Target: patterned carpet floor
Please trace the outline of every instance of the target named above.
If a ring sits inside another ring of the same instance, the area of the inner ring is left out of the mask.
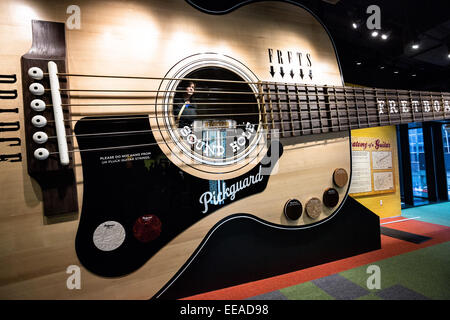
[[[349,300],[450,300],[450,202],[402,210],[402,217],[381,219],[382,229],[381,241],[382,248],[374,251],[340,260],[274,277],[184,298],[188,300]],[[379,277],[375,279],[374,267]]]

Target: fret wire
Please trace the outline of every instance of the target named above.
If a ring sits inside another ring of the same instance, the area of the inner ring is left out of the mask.
[[[363,87],[363,97],[365,109],[367,120],[367,124],[369,128],[370,126],[369,115],[367,103],[366,96],[366,91]]]
[[[443,119],[446,119],[445,110],[445,103],[444,96],[442,92],[440,92],[440,96],[442,101],[442,106],[443,108],[442,113]]]
[[[325,91],[324,92],[325,88],[323,87],[322,86],[323,104],[325,105],[325,109],[324,111],[326,115],[325,118],[325,128],[324,128],[322,112],[319,96],[319,91],[318,86],[315,87],[317,99],[317,105],[319,109],[319,113],[320,125],[322,132],[329,132],[331,131],[327,128],[328,124],[328,115],[326,102]]]
[[[300,121],[299,122],[300,129],[303,130],[302,118],[301,105],[300,97],[298,93],[299,93],[298,86],[299,85],[295,84],[296,98],[297,106],[297,110],[298,116]]]
[[[344,87],[343,93],[344,91],[344,97],[346,109],[347,114],[346,118],[347,118],[349,124],[351,124],[349,109],[347,94],[347,91]]]
[[[379,100],[378,96],[378,92],[376,91],[375,90],[376,100],[377,112],[379,125],[381,126],[381,113],[379,111],[378,100]]]
[[[416,117],[415,111],[412,105],[413,98],[412,96],[412,92],[410,89],[408,95],[409,100],[409,104],[411,108],[412,123],[413,122],[415,122],[415,115]]]
[[[287,102],[289,110],[289,113],[291,125],[292,130],[294,130],[295,129],[293,120],[291,104],[290,96],[289,94],[286,95],[287,99]],[[287,93],[289,93],[289,90],[287,82],[285,85],[285,89]],[[294,132],[293,131],[292,136],[295,136]]]
[[[318,95],[318,92],[317,87],[315,84],[314,89],[316,100],[316,101],[318,112],[320,127],[319,129],[322,134],[324,131],[322,121],[321,111],[320,106]]]
[[[436,120],[435,112],[434,107],[433,100],[433,96],[434,95],[430,94],[430,98],[431,106],[430,106],[432,110],[433,116],[433,120]]]
[[[334,98],[336,106],[337,116],[338,120],[339,132],[341,129],[341,123],[339,110],[337,98],[336,93],[336,88],[333,84],[333,90]]]
[[[362,128],[361,127],[361,124],[359,116],[359,109],[357,105],[356,90],[356,88],[354,88],[353,91],[355,107],[357,117],[358,127]]]
[[[310,125],[311,134],[313,134],[314,133],[313,128],[312,116],[310,102],[309,94],[309,90],[307,86],[305,86],[306,92],[306,96],[308,112],[309,119]]]
[[[422,94],[419,90],[419,95],[421,110],[422,122],[425,122],[425,116],[423,110],[423,105]]]
[[[264,123],[263,127],[267,127],[268,128],[267,114],[266,105],[264,97],[264,93],[262,84],[261,83],[258,83],[258,88],[259,94],[261,98],[261,102],[260,104],[263,114],[263,123]]]
[[[445,102],[444,95],[442,91],[441,94],[440,92],[442,102],[443,110],[443,118],[446,119],[446,115]]]
[[[272,97],[271,99],[270,89],[269,85],[266,85],[268,91],[268,95],[270,110],[272,126],[273,129],[275,129],[275,124],[273,110]]]
[[[388,98],[387,93],[387,89],[384,89],[385,99],[385,100],[387,103],[387,107],[388,111],[387,112],[389,124],[392,124],[390,113],[389,99]]]
[[[275,85],[276,98],[277,100],[278,111],[280,118],[281,123],[280,124],[283,138],[284,136],[285,138],[284,129],[284,125],[283,121],[282,108],[280,104],[279,89],[278,85]]]
[[[415,109],[412,103],[413,99],[412,97],[412,93],[410,89],[409,92],[409,94],[410,104],[412,112],[413,122],[416,122],[415,117]]]
[[[400,96],[398,91],[396,92],[397,96],[397,104],[399,111],[400,120],[400,124],[402,124],[403,123],[402,118],[401,105],[400,100]]]
[[[347,108],[347,104],[345,102],[345,95],[343,95],[343,108],[338,108],[339,111],[346,114],[342,117],[341,115],[340,117],[341,121],[341,124],[345,126],[345,120],[349,121],[350,124],[350,120],[348,118]],[[342,92],[344,92],[344,89],[342,89]],[[337,90],[336,86],[335,89],[336,90]],[[344,122],[343,124],[342,122],[343,120]],[[336,101],[338,101],[337,99]]]
[[[327,120],[327,125],[328,127],[332,127],[333,124],[331,119],[332,117],[332,111],[330,105],[328,90],[328,86],[324,86],[323,90],[325,105],[325,111],[327,115],[329,112],[330,117],[328,119],[328,115],[326,116]],[[328,132],[330,132],[329,130]]]

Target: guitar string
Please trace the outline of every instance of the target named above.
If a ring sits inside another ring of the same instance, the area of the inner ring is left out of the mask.
[[[174,141],[169,141],[167,142],[159,142],[144,144],[129,145],[110,147],[93,148],[87,149],[79,149],[74,148],[73,150],[69,150],[68,153],[83,152],[87,152],[103,150],[110,150],[123,149],[139,147],[162,145],[167,145],[168,143],[173,144],[178,143]],[[341,131],[346,130],[351,130],[353,125],[351,124],[349,125],[343,125],[348,128],[342,128],[342,126],[333,126],[326,129],[333,128],[338,128],[338,131],[319,132],[315,132],[317,133],[312,132],[306,135],[312,134],[325,133],[329,133]],[[307,131],[322,130],[325,128],[313,128],[311,129],[296,129],[292,130],[284,131],[284,133],[300,131]],[[53,152],[49,152],[49,155],[59,154],[58,150]],[[283,132],[278,132],[278,134],[283,134]],[[237,137],[235,136],[226,136],[229,137]],[[360,128],[359,126],[354,129]],[[389,125],[388,123],[384,125]],[[236,135],[239,136],[241,135]]]
[[[349,113],[355,113],[359,116],[354,119],[363,119],[377,117],[383,117],[388,116],[387,111],[385,115],[377,113],[376,115],[366,115],[359,117],[361,113],[366,114],[366,110],[361,108],[356,108],[352,110],[340,109],[326,110],[318,108],[304,111],[292,110],[274,110],[263,112],[253,112],[231,113],[218,113],[194,115],[185,115],[182,117],[212,117],[235,116],[263,115],[270,116],[272,112],[278,115],[283,114],[293,115],[297,114],[304,115],[309,115],[313,113],[345,113],[348,115],[342,115],[343,118],[337,117],[340,120],[344,120],[349,118]],[[95,118],[96,119],[64,119],[63,122],[91,121],[95,120],[110,121],[121,119],[117,117],[147,116],[150,119],[161,119],[163,116],[153,116],[148,113],[120,114],[122,113],[112,114],[96,114],[92,113],[80,114],[74,112],[70,115],[78,117],[104,117],[99,119]],[[424,113],[423,111],[389,113],[390,117],[400,116],[400,114],[403,116],[424,116],[428,114],[435,117],[446,117],[447,114],[450,114],[448,111],[443,110],[441,111],[436,111]],[[331,120],[331,117],[326,116],[323,120]],[[46,122],[51,123],[56,122],[53,120],[49,120]],[[153,113],[153,114],[162,113],[164,111]],[[202,109],[206,111],[210,109]],[[218,110],[225,110],[223,109],[215,109]],[[285,121],[290,121],[287,118]]]
[[[278,132],[275,133],[283,135],[292,132],[294,135],[296,131],[300,133],[306,132],[310,132],[304,135],[309,135],[323,133],[329,133],[362,128],[358,124],[350,124],[352,123],[346,125],[332,126],[325,128],[317,127],[302,129],[295,129],[291,130],[281,131],[278,129],[274,129]],[[129,145],[111,147],[107,147],[84,149],[79,149],[74,148],[74,149],[68,151],[69,153],[82,152],[86,152],[104,150],[110,150],[131,148],[148,146],[163,145],[167,145],[168,143],[173,144],[178,143],[175,141],[170,141],[166,142],[159,142],[143,144]],[[241,134],[236,135],[232,135],[226,137],[228,138],[232,138],[241,136]],[[49,152],[49,155],[59,154],[58,150],[53,152]],[[322,131],[327,129],[331,129],[331,131]],[[390,125],[389,123],[381,124],[382,125]],[[352,129],[353,125],[356,125],[356,127]],[[313,132],[318,130],[322,132]],[[274,130],[273,128],[269,130]],[[333,129],[338,129],[334,131]]]
[[[319,109],[310,109],[307,113],[316,112],[320,115],[323,111],[327,113],[338,112],[339,114],[339,109],[337,97],[342,96],[346,97],[347,89],[352,91],[351,96],[357,96],[356,90],[367,91],[379,90],[375,88],[364,88],[342,87],[328,86],[304,85],[306,95],[311,95],[316,97],[320,97],[318,91],[312,92],[308,92],[307,87],[332,89],[333,92],[320,92],[325,99],[325,94],[329,100],[330,95],[335,97],[334,101],[324,102],[327,104],[336,104],[336,110],[321,110],[318,104],[321,102],[319,98],[311,103],[317,105]],[[348,119],[349,124],[339,124],[338,128],[341,130],[341,126],[349,128],[343,130],[349,129],[354,125],[360,127],[360,123],[356,124],[352,124],[349,116],[349,110],[345,110],[348,116],[340,120],[339,116],[335,118],[300,120],[292,120],[292,114],[301,114],[306,112],[288,110],[284,111],[281,109],[274,112],[279,113],[289,113],[291,116],[290,123],[297,123],[306,122],[311,123],[311,128],[301,129],[297,129],[286,131],[282,130],[282,134],[290,132],[302,132],[327,129],[336,128],[336,126],[329,126],[324,128],[322,125],[323,120],[327,121],[334,120],[343,121]],[[112,76],[90,75],[68,74],[58,74],[58,76],[78,76],[112,78],[145,79],[174,80],[211,81],[209,82],[221,82],[244,83],[248,84],[252,82],[234,81],[217,79],[176,78],[165,78],[143,77]],[[76,91],[103,92],[165,92],[184,92],[186,91],[172,90],[167,90],[163,91],[159,90],[113,90],[107,89],[103,90],[85,89],[60,89],[60,91],[69,91],[78,92]],[[271,96],[270,88],[266,88],[269,90],[262,93],[231,91],[219,91],[215,90],[209,91],[196,91],[197,95],[199,93],[217,94],[219,93],[226,94],[246,94],[258,96]],[[276,86],[275,89],[277,91],[272,93],[277,95],[294,96],[298,97],[303,92],[299,92],[297,84],[295,86],[296,92],[294,95],[289,88],[280,91]],[[253,102],[235,102],[227,103],[219,102],[205,103],[197,102],[198,105],[209,105],[218,104],[222,105],[227,104],[234,105],[251,104],[253,105],[257,103]],[[136,104],[65,104],[65,106],[95,106],[134,105],[138,105]],[[198,115],[194,117],[205,116],[209,117],[214,116],[229,116],[234,115],[238,116],[245,115],[251,115],[252,113],[241,113],[237,114],[220,114]],[[368,126],[369,124],[369,117],[374,118],[378,118],[377,125],[382,125],[381,115],[377,115],[371,116],[367,115]],[[270,82],[253,82],[251,84],[266,85],[271,84]],[[289,102],[271,101],[271,103],[280,105]],[[320,121],[320,127],[314,128],[313,120],[314,122]],[[287,87],[295,85],[286,84],[271,83],[277,85],[281,85]],[[106,135],[117,134],[110,132],[112,133],[95,134],[98,135],[108,134]],[[359,111],[357,107],[353,112],[356,112],[359,116]],[[337,92],[336,90],[343,90],[344,93]],[[121,134],[130,134],[130,132],[122,132]],[[391,90],[383,89],[384,93]],[[116,120],[119,118],[115,117],[110,120]],[[367,95],[363,94],[362,97],[367,98]],[[359,117],[353,117],[353,119],[361,119]],[[294,104],[300,105],[296,100]],[[281,121],[279,125],[283,126],[284,125]],[[253,113],[255,115],[260,115],[260,113]],[[83,121],[83,119],[78,120],[72,120],[75,121]],[[394,90],[394,92],[399,92],[399,90]],[[310,107],[310,102],[308,102],[308,107]],[[363,112],[367,112],[367,110],[361,110]],[[100,119],[91,119],[95,121]],[[124,148],[131,146],[122,146]],[[125,98],[123,97],[114,97],[117,98]],[[443,95],[441,92],[441,96],[443,99]],[[365,103],[366,109],[367,109],[367,104]],[[212,110],[210,108],[204,110]],[[147,130],[152,132],[155,130]],[[408,92],[411,94],[411,91],[405,91]],[[147,105],[145,104],[138,104],[141,105]],[[147,104],[150,105],[156,105],[154,104]],[[126,119],[130,119],[128,116]],[[391,124],[390,122],[386,124]]]
[[[310,108],[311,104],[317,106],[321,104],[330,105],[335,105],[337,110],[340,108],[339,102],[344,102],[337,99],[337,93],[332,95],[336,97],[334,99],[326,101],[319,98],[315,100],[298,101],[300,93],[295,94],[283,92],[278,92],[273,94],[294,97],[294,96],[298,99],[292,98],[294,102],[286,101],[280,101],[279,97],[276,101],[271,101],[270,96],[271,92],[265,92],[261,94],[249,93],[258,96],[268,96],[270,101],[269,104],[271,103],[279,105],[282,104],[293,104],[297,106],[307,104],[308,108]],[[62,104],[62,106],[73,106],[94,107],[103,106],[107,107],[124,106],[144,106],[165,105],[169,105],[166,103],[152,103],[148,104],[144,103],[118,103],[114,104],[104,103],[93,103],[89,104]],[[196,105],[253,105],[260,102],[195,102]],[[357,109],[365,109],[361,112],[366,112],[366,109],[371,108],[378,109],[376,102],[368,104],[367,101],[364,101],[364,108],[359,108],[356,106],[357,102],[351,102],[356,105],[350,107],[352,108],[356,107],[354,111],[360,111]],[[219,109],[209,108],[197,108],[196,110],[202,111],[203,110],[227,110],[223,108]],[[443,110],[435,111],[433,106],[433,114],[445,113],[447,111]],[[231,114],[213,114],[210,116],[226,116]],[[86,116],[95,116],[95,114],[86,114]],[[114,114],[109,116],[111,116],[124,115],[122,114]],[[286,110],[285,112],[298,112],[294,111]],[[109,115],[101,114],[98,116],[107,116]],[[330,112],[327,110],[322,110],[322,112]],[[345,102],[346,108],[349,103]],[[366,99],[371,97],[363,96]],[[127,98],[125,97],[114,97],[119,98]],[[311,109],[313,112],[317,109]],[[415,112],[422,112],[423,110]],[[212,99],[206,99],[207,101]],[[389,109],[389,106],[385,107]]]
[[[302,128],[290,130],[281,130],[278,128],[271,127],[270,131],[274,129],[279,131],[283,135],[287,133],[291,133],[295,134],[297,132],[301,134],[307,131],[306,135],[321,133],[327,133],[361,128],[365,128],[370,127],[370,123],[368,122],[366,127],[366,123],[353,123],[343,124],[339,123],[337,126],[315,127],[311,120],[293,120],[292,123],[305,122],[311,122],[311,128]],[[68,152],[96,151],[94,150],[109,150],[129,148],[145,146],[150,146],[162,144],[163,145],[168,144],[165,142],[157,142],[148,144],[128,145],[115,147],[95,148],[82,150],[78,149],[71,150]],[[382,119],[375,115],[374,117],[378,118],[378,121],[374,121],[376,126],[392,125],[392,119],[387,121]],[[234,136],[226,136],[229,138],[236,137],[242,135],[236,135]],[[152,132],[158,129],[145,130],[150,132]],[[57,154],[60,152],[52,152],[49,154]],[[271,123],[265,123],[270,127]],[[177,143],[174,141],[170,141],[170,143]],[[265,124],[263,123],[258,123],[256,125]],[[312,121],[320,121],[318,120],[312,119]],[[334,120],[339,120],[338,118],[334,118]],[[330,119],[321,119],[327,121]],[[284,124],[280,123],[281,127]],[[320,132],[313,132],[318,130]],[[123,119],[129,119],[128,117]],[[163,131],[162,129],[157,131]],[[115,134],[113,133],[107,133],[110,134]],[[289,125],[291,123],[286,123]]]
[[[354,120],[354,119],[358,120],[362,118],[356,117],[347,117],[343,118],[335,117],[321,119],[320,118],[308,119],[298,119],[286,120],[285,125],[291,125],[291,123],[299,123],[304,122],[308,123],[315,122],[311,124],[313,125],[317,123],[317,122],[322,123],[322,126],[312,128],[314,129],[324,129],[331,128],[327,125],[323,126],[323,122],[334,121]],[[136,134],[152,132],[164,132],[174,130],[172,129],[164,129],[159,129],[142,130],[130,131],[124,131],[101,133],[84,134],[74,135],[66,135],[66,137],[79,137],[90,136],[113,135],[121,135]],[[112,118],[104,119],[107,120],[112,120],[110,119],[121,120],[148,119],[147,117],[140,116],[142,117],[134,117]],[[250,123],[248,122],[245,124],[235,126],[240,127],[246,127],[248,124],[253,125],[259,125],[264,124],[263,122],[255,123]],[[81,119],[76,121],[90,121],[105,120],[100,118],[95,118],[91,119]],[[218,129],[235,129],[227,127],[217,126],[211,130]],[[379,115],[364,116],[363,119],[370,118],[379,118]],[[277,124],[283,125],[283,123],[277,120]],[[269,120],[266,125],[273,125]],[[376,120],[373,124],[377,124],[380,122]],[[56,138],[56,136],[50,136],[47,138]],[[310,130],[311,128],[307,128],[304,130]],[[223,120],[213,120],[216,121],[225,121]],[[326,112],[324,109],[320,112]],[[367,122],[368,126],[371,122]],[[346,124],[341,124],[342,127]],[[357,123],[351,123],[354,124],[359,124]]]
[[[353,126],[357,126],[355,128],[365,127],[366,125],[365,123],[352,123],[349,119],[361,119],[358,115],[358,117],[348,117],[348,114],[353,111],[345,110],[347,116],[341,119],[340,117],[320,119],[298,120],[291,119],[290,123],[297,123],[306,122],[311,124],[311,128],[288,130],[281,130],[282,135],[283,134],[291,132],[310,132],[311,135],[315,129],[324,132],[324,130],[338,128],[338,130],[348,130],[353,128]],[[363,119],[367,117],[367,127],[371,126],[370,125],[368,118],[377,118],[375,121],[375,125],[379,126],[392,124],[392,119],[387,120],[385,119],[381,119],[382,115],[381,114],[363,117],[361,118]],[[340,122],[338,126],[327,126],[323,127],[323,121],[330,121],[337,120],[338,122],[347,120],[348,118],[349,124],[341,124]],[[315,109],[307,112],[309,115],[312,112],[325,112],[329,113],[334,112],[339,112],[339,109],[333,110],[327,110]],[[279,110],[275,113],[290,113],[292,116],[292,111],[287,111]],[[320,122],[322,124],[318,127],[314,127],[314,123]],[[360,110],[356,109],[353,112],[359,113]],[[126,148],[129,146],[122,146],[119,148]],[[272,125],[272,123],[267,122],[267,125]],[[165,131],[169,130],[160,129],[159,131]],[[302,112],[294,111],[294,114]],[[92,120],[103,120],[101,119],[89,119]],[[273,103],[277,104],[280,103],[276,101]],[[414,111],[412,111],[412,116],[414,116]],[[131,119],[127,117],[121,119]],[[281,121],[280,126],[284,125]],[[260,115],[260,113],[256,113],[255,115]],[[115,133],[106,133],[109,135]],[[116,120],[119,118],[111,118]],[[152,132],[155,130],[147,130]],[[363,113],[367,110],[362,110]],[[117,149],[117,146],[112,148]],[[81,119],[77,121],[84,121]],[[204,115],[207,116],[213,116],[211,115]],[[157,142],[152,145],[158,144]]]
[[[339,102],[345,102],[338,100],[338,96],[346,98],[347,94],[337,94],[339,93],[330,94],[336,98],[325,102],[325,95],[327,95],[329,100],[330,93],[323,93],[323,97],[316,93],[311,95],[318,98],[315,100],[310,101],[306,100],[294,101],[293,104],[298,104],[296,105],[307,103],[309,108],[309,104],[335,104],[339,109]],[[102,106],[106,107],[125,106],[143,106],[166,105],[168,103],[158,103],[118,103],[114,104],[108,103],[104,103],[70,104],[62,104],[62,106],[71,106],[94,107]],[[259,102],[245,102],[195,102],[196,105],[252,105]],[[279,92],[273,93],[279,96],[281,95],[297,98],[291,98],[298,100],[299,96],[303,96],[303,94],[297,91],[295,94],[288,92]],[[269,91],[264,93],[242,92],[238,93],[242,93],[254,95],[259,99],[263,96],[267,96],[269,100],[271,92]],[[369,108],[377,108],[377,105],[368,105],[366,99],[369,98],[376,98],[376,96],[359,95],[365,99],[364,104],[365,109]],[[286,101],[269,101],[277,104],[284,104],[286,103],[291,104],[291,102]],[[224,109],[214,109],[210,108],[206,109],[201,109],[197,108],[197,110],[222,110]],[[127,99],[127,97],[119,96],[114,99]],[[212,99],[207,97],[206,101],[210,101]],[[358,95],[352,94],[353,98]],[[214,93],[210,91],[205,91],[208,93]],[[310,95],[307,91],[305,95]],[[92,97],[92,99],[100,99],[98,98]],[[103,98],[112,98],[113,97],[102,97]],[[400,105],[396,105],[396,107],[400,107]],[[157,92],[156,90],[151,92]],[[444,99],[443,95],[441,99]],[[440,110],[435,112],[441,112]],[[355,107],[357,102],[356,100],[355,105]],[[228,93],[228,91],[223,93]],[[87,96],[86,98],[91,98]],[[47,106],[52,106],[51,104]]]
[[[308,120],[301,119],[300,122],[323,121],[330,121],[337,120],[338,122],[348,120],[350,121],[354,119],[359,120],[367,119],[368,123],[370,118],[376,118],[375,122],[379,122],[381,117],[386,117],[380,114],[372,115],[367,114],[367,110],[355,108],[351,110],[343,109],[345,110],[339,109],[324,110],[319,108],[312,109],[304,111],[299,111],[296,107],[296,110],[280,110],[274,111],[277,115],[281,113],[288,113],[291,118],[294,115],[301,116],[306,114],[309,115],[315,115],[319,113],[323,114],[324,113],[328,114],[337,113],[337,117],[328,116],[324,119],[320,119],[316,118]],[[85,118],[80,119],[66,120],[67,121],[95,121],[99,120],[103,121],[108,120],[137,119],[142,117],[131,118],[130,116],[117,114],[113,115],[97,114],[86,114],[85,116],[100,116],[104,118],[85,119]],[[196,115],[185,115],[185,117],[196,117],[200,116],[209,117],[213,116],[248,115],[259,115],[262,113],[240,113],[236,114],[218,114]],[[133,114],[136,115],[146,116],[149,118],[159,118],[149,116],[146,112],[141,114]],[[273,104],[285,104],[285,102],[274,101]],[[349,113],[356,113],[357,117],[351,117]],[[445,116],[446,111],[441,111],[442,115],[438,114],[438,116]],[[413,116],[418,112],[412,112],[407,114]],[[293,119],[289,122],[299,122],[299,120]],[[365,113],[365,116],[359,117],[360,113]],[[199,109],[211,111],[213,108],[209,108],[207,109]],[[345,113],[342,118],[338,115]],[[224,110],[222,107],[221,109],[213,109],[215,110]],[[292,104],[297,104],[297,108],[299,106],[297,102]],[[54,122],[54,120],[50,120],[47,122]],[[168,130],[160,129],[160,131],[166,131]],[[266,111],[265,115],[268,116]],[[114,118],[107,118],[112,117]]]
[[[283,83],[279,82],[263,81],[250,81],[238,80],[216,79],[192,78],[163,77],[132,76],[106,75],[83,74],[68,73],[57,73],[57,76],[66,77],[86,77],[120,79],[152,80],[171,81],[190,81],[209,82],[232,83],[248,84],[265,85],[278,85],[282,86],[289,85],[297,85],[295,84]],[[401,92],[412,93],[412,90],[398,89],[371,88],[366,88],[343,86],[335,86],[308,84],[301,84],[301,86],[310,87],[346,89],[353,90],[375,90]],[[444,92],[420,91],[422,93],[432,93],[441,94]],[[48,73],[44,73],[43,76],[48,76]]]
[[[308,111],[300,111],[296,108],[298,110],[278,110],[274,112],[277,114],[284,113],[288,113],[292,119],[292,115],[300,115],[300,117],[304,114],[310,115],[316,113],[338,113],[338,117],[327,117],[323,119],[300,120],[300,122],[322,121],[331,121],[335,120],[342,121],[348,120],[350,121],[354,119],[360,120],[361,119],[369,121],[369,118],[378,118],[374,121],[379,123],[380,117],[384,117],[380,114],[374,115],[368,115],[366,110],[361,108],[361,109],[356,108],[351,110],[344,110],[336,108],[337,109],[325,110],[321,109],[316,103],[312,102],[308,104],[315,104],[317,108],[311,109]],[[102,116],[103,118],[99,119],[90,119],[64,120],[67,121],[85,121],[108,120],[131,119],[138,119],[136,118],[131,118],[126,115],[122,115],[118,114],[112,115],[98,114],[100,115],[91,114],[87,114],[84,116]],[[218,116],[228,116],[235,115],[239,116],[246,115],[260,115],[260,113],[245,113],[231,114],[218,114],[196,115],[185,115],[185,117],[196,117],[201,116],[205,117]],[[290,102],[285,102],[273,101],[273,104],[285,104]],[[145,113],[140,114],[133,114],[136,115],[148,116],[148,118],[159,118],[157,117],[151,117]],[[349,114],[356,112],[357,117],[350,117]],[[360,112],[367,114],[365,116],[359,117]],[[341,116],[344,118],[339,117],[339,113],[346,113],[346,115]],[[339,106],[336,102],[331,102],[331,104],[335,104],[338,108]],[[206,109],[196,109],[199,110],[214,110],[211,108]],[[291,122],[299,122],[293,118]],[[294,102],[298,108],[300,105],[296,102]],[[214,109],[215,110],[225,110],[222,108],[218,109]],[[414,111],[410,114],[414,117]],[[445,116],[445,111],[439,111],[443,112],[443,116]],[[54,122],[52,119],[47,122]],[[168,131],[163,129],[162,129],[159,131]],[[120,118],[120,116],[125,117],[127,118]],[[248,104],[256,104],[255,102]],[[106,117],[114,117],[112,118],[105,118]]]

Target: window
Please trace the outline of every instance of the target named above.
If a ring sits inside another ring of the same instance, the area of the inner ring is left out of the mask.
[[[446,172],[447,182],[447,188],[449,197],[450,199],[450,124],[443,124],[442,127],[442,137],[443,143],[444,159]]]
[[[423,132],[422,128],[414,128],[409,130],[409,143],[411,163],[412,184],[413,188],[413,196],[421,198],[428,198],[428,193],[426,173],[426,168],[424,150]],[[449,165],[450,168],[450,162]]]

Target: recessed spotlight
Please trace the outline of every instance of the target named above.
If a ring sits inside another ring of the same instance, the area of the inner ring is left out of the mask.
[[[386,34],[382,34],[381,37],[383,40],[387,40],[388,39],[388,35]]]
[[[411,47],[411,48],[415,50],[419,49],[419,44],[415,43],[413,43]]]
[[[377,32],[379,31],[373,31],[371,34],[372,37],[377,37],[379,33]]]
[[[358,28],[358,24],[355,22],[353,22],[352,25],[353,29],[357,29]]]
[[[416,74],[413,74],[410,76],[415,77],[416,77]]]
[[[384,66],[380,66],[380,68],[382,71],[385,67]]]
[[[449,52],[448,57],[450,60],[450,54]]]
[[[356,65],[361,65],[363,63],[360,62],[356,62]]]
[[[396,70],[395,72],[394,70],[394,74],[398,74],[400,72]]]

